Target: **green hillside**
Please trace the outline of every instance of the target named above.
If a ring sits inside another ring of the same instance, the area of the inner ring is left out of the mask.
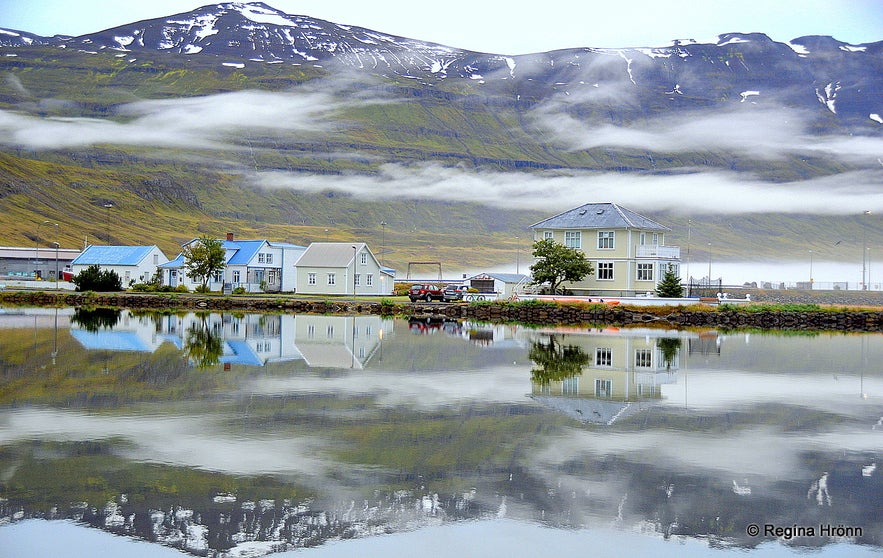
[[[385,188],[402,188],[402,182],[387,180],[388,167],[442,169],[504,173],[512,189],[541,172],[669,173],[692,167],[750,169],[758,178],[775,183],[850,171],[843,163],[802,156],[747,161],[727,152],[678,153],[667,157],[628,149],[596,148],[576,151],[558,145],[531,119],[513,85],[499,85],[489,93],[464,80],[430,85],[400,81],[333,76],[328,69],[308,66],[249,64],[243,68],[223,67],[214,59],[154,54],[89,53],[53,48],[20,48],[16,56],[0,58],[0,109],[40,123],[86,118],[140,133],[163,132],[149,127],[153,113],[133,114],[125,109],[134,102],[203,99],[208,95],[252,91],[309,92],[329,107],[305,106],[302,111],[316,110],[301,121],[297,110],[280,111],[280,117],[296,120],[291,127],[234,125],[221,136],[212,128],[190,145],[187,138],[164,138],[160,145],[127,141],[73,146],[48,130],[45,149],[4,147],[0,152],[0,245],[50,244],[56,234],[42,222],[58,223],[62,247],[80,247],[85,243],[158,244],[170,257],[178,252],[181,243],[202,234],[265,238],[302,244],[320,240],[364,240],[384,256],[384,263],[404,271],[409,260],[441,261],[446,270],[467,269],[526,261],[530,245],[528,225],[550,215],[549,210],[505,209],[482,203],[484,192],[474,188],[474,203],[446,199],[443,193],[381,191]],[[822,259],[852,259],[866,231],[859,219],[774,215],[689,217],[642,210],[673,228],[666,243],[686,246],[689,227],[694,257],[701,258],[710,241],[715,259],[789,258],[810,248]],[[615,191],[604,192],[601,200],[587,181],[587,199],[561,200],[571,206],[590,201],[618,201]],[[173,107],[184,118],[204,107],[152,105],[158,112]],[[359,194],[335,186],[346,181],[368,181]],[[285,187],[266,187],[276,172],[285,174]],[[222,116],[235,119],[235,104]],[[451,187],[471,188],[454,180]]]

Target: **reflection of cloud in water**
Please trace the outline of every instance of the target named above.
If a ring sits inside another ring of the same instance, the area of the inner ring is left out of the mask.
[[[268,433],[262,437],[250,431],[247,436],[235,436],[222,423],[226,417],[178,416],[164,418],[156,415],[129,417],[96,416],[74,411],[29,408],[9,411],[0,414],[0,445],[32,439],[50,439],[58,441],[104,440],[114,438],[124,439],[127,443],[114,450],[123,457],[137,461],[181,465],[236,474],[252,475],[268,473],[295,474],[313,476],[322,475],[327,468],[327,463],[315,457],[325,444],[318,438],[310,435],[297,436],[288,427],[283,434]]]
[[[527,403],[526,395],[530,390],[529,365],[514,365],[510,367],[493,367],[471,370],[440,370],[402,374],[379,370],[333,378],[313,376],[305,376],[294,378],[280,378],[262,377],[248,384],[245,388],[247,393],[259,395],[281,395],[306,392],[335,394],[345,396],[371,395],[376,398],[375,404],[383,406],[407,405],[420,410],[464,404]]]

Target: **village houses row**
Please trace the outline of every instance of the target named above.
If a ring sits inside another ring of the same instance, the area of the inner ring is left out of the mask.
[[[668,268],[680,275],[680,248],[664,244],[669,228],[644,216],[613,203],[588,203],[530,225],[534,240],[550,239],[582,252],[593,265],[594,273],[579,282],[565,283],[564,287],[574,294],[597,296],[626,296],[654,291]],[[319,242],[304,246],[266,240],[237,240],[230,233],[221,243],[226,253],[226,267],[210,278],[208,287],[216,291],[242,288],[247,292],[290,292],[325,295],[390,295],[394,290],[395,270],[382,266],[367,244],[360,242]],[[92,264],[113,270],[121,277],[124,286],[149,280],[160,270],[162,283],[174,287],[184,285],[192,291],[201,281],[187,276],[182,253],[170,261],[157,246],[111,246],[91,245],[81,252],[65,249],[69,271],[75,275]],[[526,285],[531,278],[520,274],[485,273],[460,281],[482,292],[496,292],[507,297],[516,287]],[[43,248],[44,278],[54,276],[49,264],[51,249]],[[29,250],[24,248],[0,249],[0,263],[4,262],[3,250]],[[199,239],[194,239],[183,245],[184,249]]]

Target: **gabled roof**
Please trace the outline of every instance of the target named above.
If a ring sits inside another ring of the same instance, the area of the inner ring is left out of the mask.
[[[253,262],[256,255],[264,245],[280,248],[284,250],[297,249],[306,250],[303,246],[285,243],[272,242],[265,240],[221,240],[221,245],[225,252],[225,262],[227,266],[246,265]],[[175,259],[159,267],[174,269],[184,267],[184,257],[182,252]],[[185,247],[200,239],[194,239],[184,244]]]
[[[589,203],[559,214],[529,226],[533,229],[630,229],[666,231],[671,229],[644,216],[613,203]]]
[[[468,279],[469,280],[480,278],[484,276],[490,277],[508,284],[517,284],[523,281],[530,280],[530,276],[522,274],[510,273],[501,273],[492,272],[488,273],[484,273],[473,276]]]
[[[297,267],[317,267],[340,268],[352,265],[354,254],[354,246],[356,252],[360,253],[367,250],[370,255],[370,251],[365,243],[328,243],[320,242],[311,244],[297,262]]]
[[[155,245],[151,246],[102,246],[90,245],[78,256],[70,263],[73,265],[127,265],[136,266],[155,249],[159,249]]]

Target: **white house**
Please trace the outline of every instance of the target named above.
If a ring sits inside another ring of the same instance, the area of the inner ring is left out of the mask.
[[[266,291],[271,292],[293,292],[297,290],[297,275],[295,271],[295,264],[306,251],[305,247],[296,245],[265,240],[235,240],[232,233],[228,233],[226,239],[221,241],[225,254],[226,268],[209,279],[208,287],[212,290],[222,290],[226,284],[232,289],[242,287],[248,292]],[[175,259],[161,266],[163,273],[163,283],[175,287],[184,284],[191,290],[202,284],[201,279],[188,277],[184,263],[184,252]],[[186,247],[200,240],[194,239],[182,246]]]
[[[381,267],[377,259],[365,243],[321,243],[311,243],[296,264],[297,276],[297,292],[303,294],[352,295],[387,295],[392,293],[394,276],[392,271]]]
[[[154,275],[159,267],[167,262],[168,258],[156,245],[150,246],[106,246],[90,245],[71,262],[71,271],[75,276],[91,265],[97,265],[103,270],[112,270],[121,278],[123,287],[127,287],[132,283],[149,281]]]

